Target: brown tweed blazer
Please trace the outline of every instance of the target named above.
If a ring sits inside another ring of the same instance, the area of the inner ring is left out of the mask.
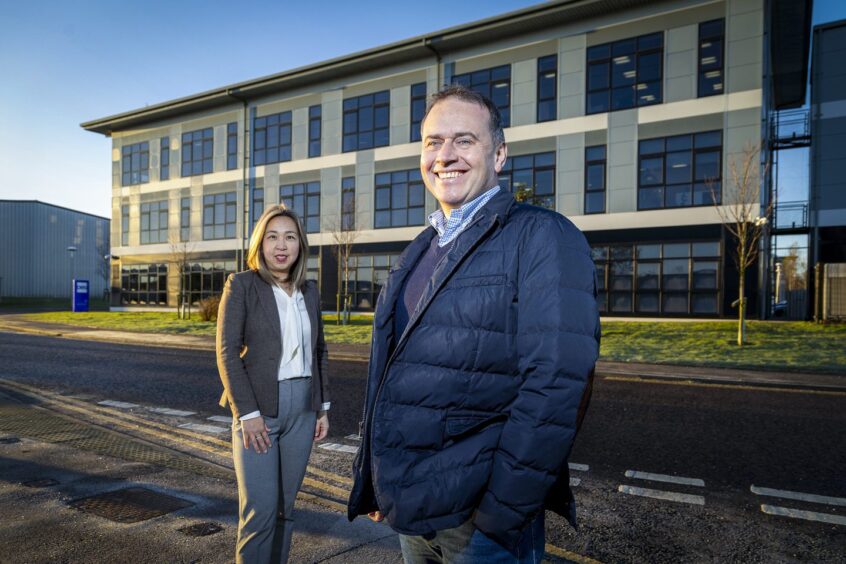
[[[217,363],[224,390],[220,400],[221,407],[230,406],[234,418],[258,410],[264,415],[274,417],[278,414],[278,371],[282,349],[281,326],[273,290],[255,271],[244,271],[229,276],[225,285],[218,314],[216,344]],[[328,384],[328,352],[325,344],[317,284],[309,279],[301,289],[311,325],[312,379],[312,408],[318,412],[322,404],[329,401]]]

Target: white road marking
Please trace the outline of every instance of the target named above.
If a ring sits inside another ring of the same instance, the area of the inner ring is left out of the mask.
[[[702,479],[682,477],[630,470],[626,470],[625,477],[651,481],[655,481],[671,483],[694,486],[703,487],[706,485]]]
[[[357,434],[350,434],[345,437],[345,439],[359,441],[361,440],[361,436]]]
[[[773,506],[762,504],[761,511],[766,514],[781,516],[790,518],[799,519],[822,522],[841,525],[846,525],[846,516],[840,516],[824,513],[800,510],[777,506]]]
[[[568,463],[568,466],[570,470],[585,472],[589,471],[589,465],[584,464],[574,463],[570,462],[572,463]]]
[[[193,423],[186,423],[184,424],[178,425],[179,428],[183,428],[206,433],[213,433],[217,434],[227,432],[230,430],[227,428],[217,426],[201,424]]]
[[[209,420],[217,422],[231,424],[232,422],[232,417],[230,416],[214,415],[216,416],[211,416],[206,419]]]
[[[617,490],[621,493],[658,499],[685,503],[697,505],[705,505],[705,500],[703,496],[664,491],[624,485],[619,485]]]
[[[156,407],[152,407],[147,409],[152,412],[167,415],[182,417],[190,416],[195,414],[196,412],[187,411],[168,408]]]
[[[353,454],[357,453],[358,447],[351,446],[332,443],[328,443],[319,445],[319,448],[326,450],[338,452],[342,452],[346,453]]]
[[[749,487],[751,492],[758,495],[783,498],[830,505],[846,506],[846,498],[833,497],[782,490],[759,487],[753,485]]]
[[[571,477],[569,480],[569,485],[573,487],[579,486],[581,482],[581,478],[575,478]]]
[[[139,405],[131,403],[123,402],[112,400],[105,400],[97,403],[100,405],[119,408],[124,409],[139,407]]]

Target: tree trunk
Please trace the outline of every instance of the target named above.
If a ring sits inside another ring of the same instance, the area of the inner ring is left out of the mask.
[[[738,313],[738,322],[737,345],[742,347],[745,343],[745,309],[746,305],[745,294],[745,273],[744,269],[740,269],[739,290]]]

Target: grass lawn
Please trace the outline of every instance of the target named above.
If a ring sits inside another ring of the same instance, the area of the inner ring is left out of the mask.
[[[752,321],[747,323],[747,345],[741,348],[736,345],[736,322],[607,322],[602,325],[603,332],[601,352],[601,360],[724,367],[846,374],[846,324],[818,325],[808,322],[774,322]]]
[[[733,321],[709,322],[615,322],[603,322],[601,359],[611,361],[656,363],[846,374],[846,325],[818,325],[802,322],[772,322],[750,321],[748,325],[748,346],[736,347],[736,325]],[[86,313],[52,312],[25,315],[32,320],[118,330],[200,335],[215,335],[215,323],[201,321],[195,314],[189,321],[179,321],[174,313],[125,312],[94,312]],[[353,315],[348,326],[336,325],[336,315],[324,315],[325,333],[328,343],[367,344],[370,340],[372,316]]]

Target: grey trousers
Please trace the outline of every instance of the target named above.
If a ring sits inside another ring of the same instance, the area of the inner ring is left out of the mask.
[[[243,447],[241,421],[233,421],[232,434],[234,464],[239,490],[239,520],[236,549],[236,563],[252,564],[288,561],[294,521],[293,511],[296,495],[302,483],[312,446],[317,413],[311,409],[311,377],[279,381],[279,410],[276,418],[264,416],[265,423],[270,429],[271,448],[264,455]]]

